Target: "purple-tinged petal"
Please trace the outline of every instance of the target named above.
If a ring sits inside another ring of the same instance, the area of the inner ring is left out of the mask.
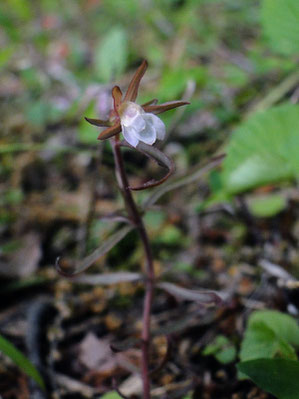
[[[133,119],[131,125],[136,131],[140,131],[146,128],[146,122],[142,115],[139,115]]]
[[[131,146],[135,147],[137,146],[139,141],[136,135],[136,130],[132,127],[130,127],[122,126],[122,132],[125,139]]]
[[[155,115],[153,114],[147,113],[144,115],[144,119],[150,119],[152,124],[156,131],[156,135],[157,139],[162,140],[166,137],[165,136],[166,130],[165,125],[161,119]]]
[[[146,123],[144,129],[140,130],[136,130],[136,137],[141,141],[147,144],[151,145],[157,140],[156,131],[151,121],[145,120]]]

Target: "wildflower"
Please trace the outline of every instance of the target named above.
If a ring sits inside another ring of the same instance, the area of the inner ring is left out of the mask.
[[[150,145],[154,144],[157,139],[163,140],[165,136],[165,125],[156,115],[171,109],[188,104],[188,102],[180,101],[173,101],[157,105],[157,100],[155,99],[139,106],[135,101],[137,97],[140,82],[148,66],[147,62],[143,61],[130,82],[127,92],[123,97],[121,90],[118,86],[114,86],[112,90],[113,104],[113,108],[110,112],[108,120],[84,118],[90,123],[96,126],[107,127],[102,131],[98,137],[99,140],[105,140],[122,132],[125,139],[131,146],[136,147],[140,141]]]

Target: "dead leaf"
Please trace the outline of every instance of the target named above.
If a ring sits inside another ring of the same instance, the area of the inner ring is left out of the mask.
[[[109,341],[105,339],[99,339],[93,332],[89,332],[82,341],[79,348],[79,359],[82,364],[89,369],[95,371],[106,371],[114,369],[117,365],[117,361],[115,356],[110,347]]]

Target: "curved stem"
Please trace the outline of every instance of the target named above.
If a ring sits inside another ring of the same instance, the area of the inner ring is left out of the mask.
[[[155,277],[152,253],[147,233],[142,219],[130,190],[119,143],[119,140],[116,136],[112,143],[112,147],[115,161],[116,174],[117,180],[123,196],[129,216],[136,227],[142,242],[144,249],[146,262],[145,269],[147,278],[146,281],[144,302],[143,315],[142,338],[142,375],[144,399],[151,399],[150,390],[149,363],[150,333],[150,324],[153,296]]]

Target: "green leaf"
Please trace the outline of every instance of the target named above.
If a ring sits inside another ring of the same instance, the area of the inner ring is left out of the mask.
[[[248,327],[241,345],[240,358],[243,361],[261,358],[272,358],[277,357],[288,358],[294,360],[296,359],[296,354],[294,349],[283,339],[276,335],[274,331],[265,324],[261,322]]]
[[[245,361],[260,358],[272,358],[277,357],[288,358],[294,360],[297,358],[294,348],[299,347],[299,328],[295,320],[290,316],[274,310],[260,310],[252,313],[249,319],[247,329],[241,345],[240,360]]]
[[[100,79],[105,82],[109,82],[114,79],[118,77],[123,73],[125,69],[127,64],[128,42],[126,31],[119,27],[115,27],[108,31],[108,32],[100,42],[95,50],[95,68],[99,78]]]
[[[222,179],[225,192],[230,194],[234,194],[260,186],[298,178],[299,174],[299,105],[286,104],[275,107],[266,111],[257,113],[241,125],[239,129],[233,134],[227,149],[227,156],[223,163]]]
[[[265,324],[275,332],[275,334],[297,348],[299,348],[299,327],[295,319],[287,314],[278,311],[272,310],[261,310],[252,313],[249,322],[249,326],[262,322]]]
[[[236,349],[229,340],[228,338],[222,335],[220,335],[215,338],[215,340],[206,346],[203,351],[203,355],[214,355],[215,357],[220,363],[225,364],[229,363],[235,360],[236,356]]]
[[[11,343],[0,334],[0,351],[10,358],[16,365],[22,369],[25,374],[34,379],[35,382],[45,391],[45,385],[42,377],[38,371],[28,358],[26,357]]]
[[[260,359],[239,363],[237,367],[239,371],[245,374],[249,377],[261,388],[266,391],[271,393],[279,399],[298,399],[299,387],[299,362],[297,361],[282,359]]]
[[[286,208],[287,203],[285,198],[278,194],[270,194],[266,196],[261,196],[252,198],[249,202],[249,208],[252,214],[257,217],[272,217],[276,215]]]
[[[121,398],[117,392],[112,391],[110,392],[109,392],[105,394],[102,397],[101,395],[101,399],[121,399]]]
[[[286,55],[299,54],[299,4],[298,0],[264,0],[262,4],[262,25],[266,36],[269,40],[271,47],[278,52]]]

